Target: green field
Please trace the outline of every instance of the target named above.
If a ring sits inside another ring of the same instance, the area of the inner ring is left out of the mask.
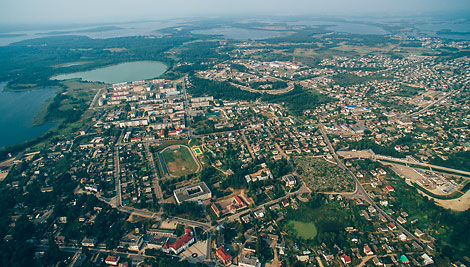
[[[317,229],[315,224],[311,222],[308,223],[299,221],[289,221],[288,224],[291,229],[300,237],[304,239],[314,239],[317,234]]]
[[[178,149],[168,148],[161,153],[163,156],[168,170],[171,175],[178,177],[191,174],[196,172],[198,167],[197,163],[194,160],[188,148],[181,145]]]

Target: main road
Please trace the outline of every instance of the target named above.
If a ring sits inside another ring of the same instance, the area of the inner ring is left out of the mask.
[[[188,139],[191,140],[192,134],[191,124],[192,114],[192,109],[190,104],[188,100],[187,90],[186,85],[187,81],[187,77],[185,77],[182,84],[184,93],[184,106],[186,114],[186,127],[188,131]]]
[[[428,105],[421,109],[412,113],[408,114],[408,116],[413,117],[423,113],[431,108],[436,105],[448,98],[454,95],[460,91],[455,90],[451,90],[448,94],[442,96],[436,100],[428,104]]]
[[[114,172],[116,192],[116,204],[115,202],[116,207],[122,206],[121,184],[120,177],[120,162],[119,153],[120,145],[125,131],[121,131],[121,132],[114,147],[114,165],[115,169]]]
[[[120,256],[122,258],[128,258],[132,260],[132,266],[137,266],[146,259],[152,259],[155,257],[146,255],[132,253],[120,252],[116,252],[118,251],[104,249],[88,247],[87,250],[93,252],[98,253],[98,252]],[[60,247],[59,245],[59,250],[64,252],[73,253],[83,250],[81,246],[65,246],[61,245]],[[37,246],[37,249],[41,251],[46,251],[48,248],[48,246]]]
[[[387,156],[381,155],[374,155],[373,158],[375,160],[392,161],[390,162],[402,163],[408,165],[415,165],[430,168],[428,169],[442,170],[442,171],[454,173],[466,176],[470,176],[470,172],[444,167],[416,161],[411,161],[404,159],[395,158]]]
[[[363,200],[367,202],[371,205],[389,221],[394,222],[397,227],[404,233],[409,237],[413,239],[423,247],[425,246],[422,241],[411,233],[399,223],[382,210],[370,197],[366,191],[360,183],[358,179],[353,172],[348,169],[342,162],[337,155],[326,133],[325,128],[322,124],[318,125],[322,134],[323,138],[329,149],[334,158],[338,164],[339,167],[348,172],[349,175],[355,180],[356,184],[356,191],[355,195]]]
[[[148,161],[150,162],[150,167],[151,165],[153,180],[152,178],[155,193],[156,197],[159,201],[162,200],[163,200],[163,196],[161,188],[159,184],[159,176],[158,176],[156,167],[154,159],[149,147],[149,143],[145,141],[144,145]]]
[[[174,216],[164,216],[162,212],[154,212],[147,210],[143,209],[139,209],[127,206],[117,206],[114,204],[116,203],[102,197],[96,197],[101,201],[105,202],[115,208],[121,212],[142,217],[149,219],[156,220],[164,220],[165,218],[176,221],[178,223],[188,225],[186,226],[198,227],[202,228],[206,230],[211,228],[210,223],[206,223],[192,220]]]

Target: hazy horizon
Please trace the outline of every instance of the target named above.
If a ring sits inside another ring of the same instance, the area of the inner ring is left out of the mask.
[[[273,15],[278,16],[297,15],[358,16],[364,15],[371,16],[404,16],[434,14],[459,13],[464,14],[470,11],[470,0],[451,0],[447,1],[431,0],[398,0],[391,2],[385,2],[373,0],[359,0],[355,1],[341,0],[332,0],[328,2],[313,0],[295,0],[291,1],[269,0],[250,1],[246,0],[231,1],[203,0],[199,1],[177,0],[171,2],[167,1],[136,0],[132,2],[124,0],[93,0],[71,1],[47,0],[2,0],[0,4],[0,25],[63,24],[102,23],[112,23],[145,20],[154,20],[189,17],[216,16],[234,16]]]

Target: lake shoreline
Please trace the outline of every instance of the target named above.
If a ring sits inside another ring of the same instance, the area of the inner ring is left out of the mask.
[[[57,88],[49,87],[39,87],[35,89],[23,90],[8,90],[7,83],[2,81],[0,90],[1,98],[0,100],[2,116],[0,120],[0,127],[7,130],[2,132],[1,137],[3,141],[0,145],[1,150],[27,142],[36,139],[52,130],[57,126],[57,122],[51,121],[49,122],[37,123],[36,118],[39,114],[55,96],[58,92]]]
[[[95,79],[93,80],[86,78],[87,74],[101,70],[106,70],[114,67],[121,66],[127,64],[132,64],[139,63],[137,64],[148,63],[156,63],[160,64],[164,66],[164,70],[159,74],[153,77],[138,79],[127,79],[127,82],[130,82],[138,80],[145,80],[159,77],[165,73],[171,66],[166,62],[161,61],[145,60],[139,60],[137,61],[131,61],[121,62],[113,64],[101,66],[77,72],[66,73],[50,76],[48,80],[60,81],[72,79],[79,79],[83,82],[94,82],[106,84],[111,85],[109,84],[119,83],[121,82],[105,82],[106,78],[99,80]],[[82,77],[73,77],[73,76],[81,74]],[[120,81],[123,82],[125,81]]]
[[[10,120],[17,121],[18,126],[11,126],[14,130],[23,134],[14,139],[14,135],[7,131],[3,139],[10,141],[0,146],[0,152],[13,152],[20,148],[30,147],[43,141],[43,139],[57,131],[60,127],[64,127],[64,121],[60,119],[57,120],[49,118],[49,107],[57,94],[61,94],[79,88],[84,88],[91,86],[99,87],[113,84],[119,82],[111,82],[107,80],[109,78],[114,79],[123,77],[128,82],[157,78],[163,75],[170,67],[168,63],[160,61],[144,60],[142,61],[127,61],[94,68],[84,71],[68,74],[78,75],[104,69],[122,65],[117,71],[112,70],[104,72],[102,79],[91,79],[87,76],[61,80],[57,80],[57,84],[49,86],[42,86],[35,84],[25,84],[23,88],[9,86],[9,81],[1,82],[2,86],[0,91],[10,95],[13,99],[10,105],[19,107],[25,105],[29,108],[33,103],[37,112],[29,111],[29,116],[23,118],[15,117],[13,114]],[[32,94],[42,96],[38,98],[44,99],[39,110],[38,107],[39,103],[34,99],[28,98],[29,104],[22,101],[26,100],[18,96],[24,95],[28,96]],[[74,86],[70,87],[67,81],[74,83],[74,79],[78,87]],[[14,124],[5,121],[5,127]],[[21,122],[26,124],[20,126]],[[93,80],[103,80],[101,81],[91,81]],[[19,115],[24,112],[18,112]],[[98,74],[97,78],[100,78]]]

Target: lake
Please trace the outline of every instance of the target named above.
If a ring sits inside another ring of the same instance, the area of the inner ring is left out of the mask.
[[[96,69],[88,71],[65,74],[52,77],[51,79],[60,80],[79,78],[86,81],[104,82],[105,83],[110,84],[135,81],[154,78],[161,76],[167,69],[167,66],[161,62],[155,61],[138,61],[134,62],[129,62]]]
[[[327,29],[332,30],[338,32],[343,32],[353,34],[366,34],[383,35],[388,34],[388,32],[382,28],[378,27],[378,26],[359,23],[339,22],[335,22],[331,24],[336,25],[331,27],[327,27]]]
[[[225,39],[242,40],[261,40],[271,38],[278,37],[282,35],[282,33],[278,31],[262,30],[247,29],[231,27],[219,27],[217,28],[191,31],[191,33],[197,34],[212,35],[222,35]]]
[[[170,20],[139,22],[98,25],[86,27],[58,27],[33,30],[19,31],[12,31],[0,37],[0,46],[4,46],[8,44],[30,39],[53,36],[79,35],[97,39],[121,37],[134,36],[156,36],[161,34],[156,32],[157,30],[177,25],[182,20],[176,19],[172,19]],[[93,30],[100,26],[113,26],[116,28],[109,27],[109,30],[97,31]],[[61,32],[65,32],[62,34],[58,34]],[[64,33],[68,31],[70,33]]]
[[[40,112],[45,102],[56,94],[56,89],[48,88],[27,91],[13,92],[3,90],[6,83],[0,83],[0,147],[12,145],[33,139],[43,134],[53,127],[57,123],[50,123],[38,126],[34,126],[32,125],[34,117]]]
[[[345,22],[329,20],[300,20],[298,21],[288,22],[287,24],[291,25],[314,26],[327,26],[326,29],[331,31],[347,33],[354,34],[367,34],[384,35],[389,33],[389,32],[380,27],[375,25],[358,22]]]

